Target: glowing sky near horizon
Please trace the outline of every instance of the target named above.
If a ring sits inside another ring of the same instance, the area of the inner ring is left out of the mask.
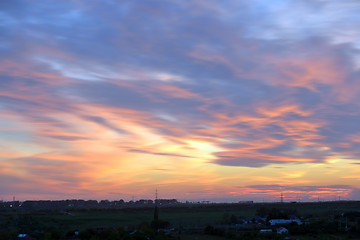
[[[160,198],[195,199],[226,201],[278,201],[282,191],[285,201],[306,201],[344,199],[360,200],[360,17],[360,2],[353,0],[275,0],[184,1],[180,0],[159,1],[71,0],[66,1],[46,0],[0,0],[0,193],[3,200],[18,199],[130,199],[153,198],[156,187]]]

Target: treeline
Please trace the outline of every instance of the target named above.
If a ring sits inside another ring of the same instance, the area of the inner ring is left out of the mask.
[[[161,205],[162,206],[177,205],[181,203],[174,199],[157,199],[156,201],[144,199],[136,201],[131,201],[127,202],[121,199],[113,201],[105,200],[98,201],[96,200],[41,200],[33,201],[29,200],[22,202],[17,201],[7,202],[0,202],[0,208],[5,209],[20,209],[29,210],[52,209],[62,210],[69,209],[77,209],[112,208],[142,207],[147,206]]]

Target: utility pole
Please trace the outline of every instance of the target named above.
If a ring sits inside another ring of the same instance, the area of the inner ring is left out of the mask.
[[[155,195],[155,202],[154,215],[154,219],[153,219],[156,225],[156,230],[158,226],[157,227],[159,217],[158,208],[158,192],[156,188]]]

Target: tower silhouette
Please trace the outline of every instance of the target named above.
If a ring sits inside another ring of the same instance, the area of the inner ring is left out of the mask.
[[[281,191],[281,203],[283,203],[283,193]]]
[[[154,215],[154,219],[152,220],[157,221],[158,221],[159,216],[158,211],[158,205],[157,207],[158,201],[158,193],[156,188],[155,197],[155,202]]]

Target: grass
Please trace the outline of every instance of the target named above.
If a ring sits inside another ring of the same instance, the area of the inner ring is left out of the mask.
[[[79,209],[67,210],[71,215],[65,213],[61,211],[3,211],[0,215],[0,227],[5,226],[14,229],[25,226],[34,226],[36,225],[48,227],[59,227],[64,230],[78,229],[80,230],[92,227],[100,227],[137,226],[144,222],[150,223],[153,218],[153,208],[136,208],[132,209],[99,209],[77,210]],[[295,209],[298,216],[305,216],[310,215],[318,217],[327,217],[350,211],[360,211],[360,202],[327,202],[325,203],[311,203],[281,204],[277,203],[269,204],[250,204],[246,205],[242,204],[229,204],[169,207],[159,207],[159,214],[161,220],[169,221],[174,227],[193,228],[204,228],[207,224],[214,225],[220,222],[223,218],[224,214],[231,215],[233,214],[238,217],[254,217],[256,213],[256,209],[260,207],[288,209]],[[320,238],[308,238],[311,240]]]
[[[45,216],[38,216],[38,219],[42,222],[48,223],[48,225],[52,225],[56,226],[61,225],[67,229],[75,228],[78,229],[85,229],[91,227],[98,227],[105,226],[109,227],[128,226],[137,225],[143,222],[149,222],[152,220],[152,216],[148,214],[142,213],[117,213],[117,212],[109,214],[97,213],[90,212],[86,213],[76,213],[75,211],[74,216],[58,214],[54,214]]]
[[[180,240],[223,240],[228,239],[224,237],[212,236],[208,235],[192,234],[185,234],[180,236]]]
[[[33,215],[39,221],[45,223],[49,226],[58,226],[60,225],[67,229],[75,227],[79,229],[83,229],[96,226],[103,226],[116,227],[121,225],[124,226],[136,226],[144,222],[151,222],[153,218],[152,213],[129,213],[117,212],[104,214],[103,212],[95,213],[90,211],[88,212],[73,212],[74,216],[56,213],[52,213],[48,215]],[[223,215],[230,212],[224,212],[219,212],[160,212],[160,218],[163,220],[168,221],[177,227],[184,227],[186,228],[191,227],[202,228],[209,224],[212,225],[219,223],[223,217]],[[230,214],[241,215],[241,212],[232,212]]]

